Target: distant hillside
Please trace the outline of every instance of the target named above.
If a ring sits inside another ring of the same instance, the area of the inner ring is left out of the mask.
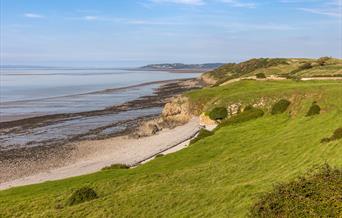
[[[215,69],[225,64],[221,63],[214,63],[196,64],[192,64],[174,63],[165,63],[163,64],[152,64],[141,67],[141,69],[147,69],[164,70],[166,69],[171,70],[175,70],[192,69]]]
[[[209,72],[203,73],[202,79],[210,84],[221,84],[227,81],[238,78],[250,77],[259,74],[263,74],[268,77],[272,75],[275,76],[287,78],[318,77],[342,77],[342,60],[327,57],[316,59],[292,58],[267,58],[251,59],[247,61],[239,63],[229,63]]]

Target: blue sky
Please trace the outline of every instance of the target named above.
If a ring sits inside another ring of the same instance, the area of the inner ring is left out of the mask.
[[[342,15],[341,8],[342,0],[205,0],[1,0],[1,64],[93,66],[134,66],[151,63],[174,62],[195,63],[240,61],[255,57],[314,57],[327,56],[342,57]]]

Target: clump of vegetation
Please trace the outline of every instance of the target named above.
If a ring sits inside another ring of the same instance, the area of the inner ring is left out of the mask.
[[[291,102],[285,99],[282,99],[280,100],[276,103],[273,105],[271,112],[271,114],[275,115],[276,114],[280,114],[285,112],[291,103]]]
[[[255,108],[251,105],[247,105],[244,109],[243,111],[247,111],[252,109]]]
[[[159,158],[165,156],[164,154],[160,153],[161,154],[157,154],[155,157],[155,158]]]
[[[267,78],[265,74],[263,73],[257,73],[256,76],[256,78],[260,79],[264,79]]]
[[[296,69],[294,70],[289,74],[295,74],[299,72],[305,70],[313,68],[312,67],[311,63],[305,63],[301,65]]]
[[[222,120],[226,118],[228,114],[227,109],[224,107],[217,107],[215,108],[209,112],[209,118],[213,120]]]
[[[112,165],[102,168],[102,170],[106,170],[121,169],[129,169],[130,167],[124,164],[112,164]]]
[[[192,139],[190,142],[190,144],[193,144],[198,141],[209,136],[213,135],[214,133],[211,131],[205,129],[201,129],[199,132],[199,133],[196,138]]]
[[[307,116],[312,116],[320,114],[321,109],[319,105],[318,106],[316,102],[313,102],[313,103],[309,109],[309,110],[306,115]]]
[[[337,129],[336,129],[331,137],[327,138],[324,138],[320,141],[323,143],[332,141],[342,139],[342,127],[341,127]]]
[[[220,128],[224,126],[236,124],[244,122],[261,117],[264,115],[264,111],[260,109],[251,107],[253,108],[251,108],[240,113],[236,115],[229,118],[230,119],[225,120],[219,124],[218,128]]]
[[[87,187],[82,187],[74,192],[69,198],[67,202],[67,206],[71,206],[85,202],[93,200],[98,198],[98,196],[96,192],[91,188]]]
[[[272,192],[267,193],[260,198],[258,202],[254,204],[250,210],[249,216],[252,217],[342,217],[342,203],[341,199],[342,193],[342,169],[334,169],[326,164],[318,169],[289,183],[277,185]]]
[[[328,61],[332,58],[328,57],[322,57],[318,59],[317,62],[320,66],[322,66],[326,65],[327,61]]]

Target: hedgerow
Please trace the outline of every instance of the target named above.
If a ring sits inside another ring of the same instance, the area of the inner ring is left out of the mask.
[[[342,217],[342,203],[341,199],[342,193],[342,169],[334,169],[326,164],[318,169],[298,178],[293,181],[275,186],[271,192],[263,194],[260,198],[251,208],[249,214],[250,217],[327,217]]]

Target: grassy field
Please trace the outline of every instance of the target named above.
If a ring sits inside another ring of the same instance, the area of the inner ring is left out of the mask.
[[[216,81],[216,84],[221,84],[229,80],[236,78],[240,78],[254,76],[257,74],[261,73],[266,76],[270,76],[272,75],[280,77],[292,78],[315,77],[342,77],[342,59],[329,58],[325,57],[326,58],[316,59],[292,58],[277,58],[269,59],[267,58],[253,59],[243,62],[236,64],[234,63],[226,64],[212,71],[206,72],[203,76],[211,78]]]
[[[251,207],[257,200],[261,193],[272,190],[274,184],[289,181],[305,172],[314,165],[327,163],[335,167],[342,167],[342,140],[336,140],[325,143],[320,142],[322,138],[330,137],[337,128],[342,127],[342,83],[337,81],[312,81],[304,82],[282,81],[275,82],[255,81],[242,81],[224,86],[198,90],[187,94],[193,107],[198,111],[207,111],[215,105],[227,105],[238,102],[245,104],[258,104],[267,112],[263,117],[239,124],[224,126],[211,135],[178,152],[164,156],[133,169],[115,169],[103,171],[89,175],[35,185],[16,188],[0,192],[0,217],[144,217],[245,217]],[[66,206],[69,197],[75,190],[85,186],[93,188],[99,197],[92,201],[72,206]],[[270,115],[269,108],[279,98],[287,98],[292,102],[288,110],[281,115]],[[321,114],[311,117],[304,116],[314,100],[322,109]]]

